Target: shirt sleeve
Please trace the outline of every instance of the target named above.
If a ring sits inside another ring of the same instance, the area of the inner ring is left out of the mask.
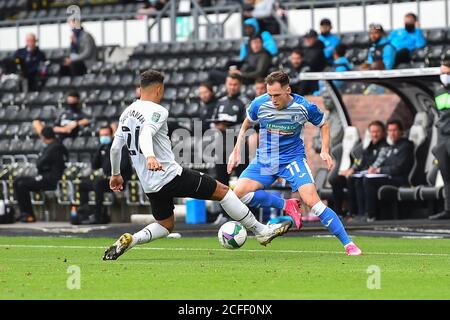
[[[259,106],[254,99],[250,104],[246,111],[248,119],[253,122],[257,122],[258,120],[258,114]]]
[[[312,123],[314,125],[318,127],[321,127],[324,123],[326,119],[325,114],[320,110],[316,104],[312,103],[307,103],[309,104],[307,109],[308,117],[308,121]]]
[[[144,128],[148,129],[151,131],[149,133],[153,136],[163,125],[167,120],[168,118],[168,111],[164,109],[165,110],[158,111],[154,111],[151,115],[149,120],[148,118],[145,124],[144,123]]]

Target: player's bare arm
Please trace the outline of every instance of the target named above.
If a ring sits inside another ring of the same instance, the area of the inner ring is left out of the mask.
[[[240,160],[241,145],[243,144],[246,131],[247,131],[250,126],[250,121],[247,117],[242,124],[237,140],[236,144],[230,156],[228,161],[227,172],[230,174],[234,168],[238,165],[239,165],[241,158]]]
[[[333,165],[333,160],[330,154],[330,130],[328,121],[325,121],[323,125],[320,127],[322,140],[322,147],[320,155],[321,159],[326,162],[327,168],[330,171]]]

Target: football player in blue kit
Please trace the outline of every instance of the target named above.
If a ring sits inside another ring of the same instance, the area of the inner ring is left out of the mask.
[[[247,109],[247,116],[242,125],[234,150],[230,156],[227,169],[230,173],[240,162],[241,146],[245,137],[245,133],[252,123],[260,123],[260,141],[256,157],[240,176],[234,191],[241,201],[251,207],[273,207],[285,210],[295,221],[297,228],[301,228],[301,217],[297,199],[291,199],[285,200],[276,195],[264,191],[279,177],[284,178],[290,185],[293,192],[298,192],[302,200],[320,220],[327,229],[341,241],[348,255],[362,255],[361,251],[351,240],[336,213],[322,202],[318,195],[311,172],[308,166],[302,136],[303,128],[307,121],[320,128],[322,140],[322,149],[320,155],[326,164],[329,171],[333,165],[333,160],[329,153],[329,126],[325,116],[315,104],[307,101],[304,97],[291,93],[288,75],[282,71],[275,71],[266,77],[267,93],[255,98]]]

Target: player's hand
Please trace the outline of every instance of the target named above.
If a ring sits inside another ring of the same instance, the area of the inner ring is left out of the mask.
[[[160,171],[160,170],[164,171],[161,164],[160,163],[156,158],[157,157],[149,156],[151,157],[147,157],[147,168],[152,171]]]
[[[240,151],[235,149],[234,149],[230,156],[228,160],[227,170],[228,174],[231,174],[232,170],[238,165],[239,165],[241,160],[240,157]]]
[[[333,166],[333,160],[331,156],[328,152],[321,152],[320,155],[321,159],[326,162],[327,166],[327,169],[330,170]]]
[[[115,175],[111,176],[109,183],[110,187],[111,190],[115,192],[119,192],[123,190],[123,182],[124,182],[122,177],[119,173],[119,175]]]

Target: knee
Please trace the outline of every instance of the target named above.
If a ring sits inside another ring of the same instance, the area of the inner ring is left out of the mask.
[[[240,199],[247,195],[248,194],[247,189],[246,191],[243,187],[237,186],[237,187],[233,189],[233,191],[239,199]]]

